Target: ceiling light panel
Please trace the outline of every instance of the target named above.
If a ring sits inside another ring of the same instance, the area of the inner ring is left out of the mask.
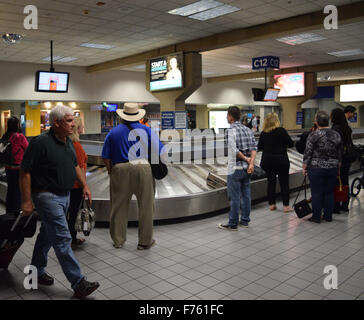
[[[361,49],[355,49],[351,50],[346,50],[333,52],[327,53],[330,55],[337,56],[335,57],[340,57],[351,56],[360,55],[364,54],[364,50],[363,52]]]
[[[80,45],[80,46],[90,48],[102,49],[107,50],[112,48],[115,46],[109,45],[100,44],[92,43],[83,43],[81,44]]]
[[[67,62],[71,62],[79,59],[75,57],[65,57],[56,61],[58,62],[67,63]]]
[[[168,13],[176,15],[185,16],[187,16],[200,12],[223,5],[223,3],[217,1],[211,0],[202,0],[192,4],[172,10],[168,11]]]
[[[316,41],[325,40],[326,38],[314,33],[303,33],[297,35],[279,38],[275,40],[291,45],[297,45]]]
[[[189,18],[195,19],[197,20],[204,21],[218,17],[224,15],[241,10],[240,8],[235,7],[228,5],[224,5],[208,10],[189,16]]]
[[[64,58],[61,56],[53,56],[53,61],[59,61],[57,60]],[[51,58],[49,55],[48,57],[41,59],[44,61],[50,61],[51,59]]]

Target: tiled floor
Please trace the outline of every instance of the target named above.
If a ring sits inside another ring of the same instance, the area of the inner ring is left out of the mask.
[[[252,221],[248,229],[242,227],[236,232],[225,231],[217,228],[217,223],[226,222],[227,214],[203,220],[155,227],[156,246],[146,251],[137,251],[137,228],[128,228],[128,239],[123,249],[114,249],[107,229],[94,229],[84,246],[74,252],[88,280],[100,282],[101,286],[89,299],[119,299],[123,300],[136,299],[150,300],[159,299],[226,299],[230,300],[259,299],[293,299],[297,300],[312,299],[355,299],[364,300],[364,190],[358,197],[351,201],[349,214],[334,215],[334,222],[317,224],[296,218],[295,213],[283,214],[281,203],[277,212],[269,212],[265,203],[254,206],[251,216]],[[0,299],[70,299],[73,294],[51,248],[47,271],[57,279],[52,287],[42,287],[38,290],[30,291],[23,288],[24,275],[23,270],[25,265],[29,264],[35,239],[27,239],[16,255],[8,271],[0,271]],[[324,276],[323,271],[326,265],[335,265],[338,269],[338,278],[339,286],[337,290],[326,290],[323,285]]]

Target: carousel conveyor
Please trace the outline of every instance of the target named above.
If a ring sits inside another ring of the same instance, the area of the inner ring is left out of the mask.
[[[166,221],[170,220],[192,218],[200,215],[223,212],[227,210],[229,206],[226,184],[227,168],[227,157],[213,157],[205,159],[201,156],[189,164],[176,162],[168,164],[169,174],[162,180],[156,180],[155,220],[161,220]],[[106,168],[102,165],[101,152],[103,143],[99,141],[82,141],[82,145],[89,156],[89,164],[87,172],[87,181],[93,196],[92,206],[96,214],[96,221],[101,224],[109,222],[110,212],[109,179]],[[290,189],[294,190],[300,187],[302,183],[302,156],[292,147],[288,152],[290,163]],[[253,175],[251,185],[252,202],[255,203],[266,199],[267,181],[264,174],[256,166],[258,175]],[[7,189],[4,168],[0,172],[0,200],[5,202]],[[129,221],[137,221],[138,210],[135,196],[133,196],[129,210]],[[220,180],[224,182],[222,187],[214,188],[207,184],[207,178],[211,172]],[[358,161],[351,166],[351,171],[355,173],[359,168]],[[259,165],[262,153],[258,151],[255,164]],[[364,139],[356,139],[354,144],[364,144]],[[183,154],[193,149],[183,146]],[[175,157],[180,160],[181,155]],[[199,147],[195,145],[194,150]],[[279,185],[276,190],[279,192]]]

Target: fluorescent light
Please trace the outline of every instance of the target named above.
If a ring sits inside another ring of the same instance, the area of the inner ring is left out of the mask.
[[[79,59],[75,57],[65,57],[60,59],[56,62],[62,62],[64,63],[73,61]]]
[[[53,56],[53,61],[56,61],[63,58],[62,56]],[[50,61],[51,60],[51,56],[48,56],[48,57],[41,59],[44,61]]]
[[[103,49],[107,50],[112,48],[115,46],[109,45],[100,44],[90,43],[83,43],[79,45],[81,46],[90,48]]]
[[[223,5],[223,3],[217,1],[211,0],[202,0],[192,4],[168,11],[168,13],[176,15],[187,16],[203,11]]]
[[[303,33],[297,35],[279,38],[275,40],[291,45],[297,45],[301,44],[306,43],[323,40],[326,39],[326,38],[314,33]]]
[[[333,52],[327,53],[330,55],[336,56],[337,57],[352,56],[364,54],[364,50],[363,52],[361,49],[354,49],[350,50],[346,50]]]
[[[136,69],[145,69],[145,64],[140,65],[133,67]]]
[[[224,5],[208,10],[189,16],[189,18],[190,18],[198,20],[203,21],[215,18],[219,16],[225,15],[234,12],[241,10],[239,8],[228,5]]]
[[[237,65],[237,67],[245,69],[251,69],[252,67],[252,65]]]

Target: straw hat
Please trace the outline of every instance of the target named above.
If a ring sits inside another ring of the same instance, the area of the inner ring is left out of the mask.
[[[138,104],[136,103],[125,103],[124,105],[124,109],[117,109],[116,111],[119,116],[123,119],[127,121],[138,121],[143,118],[146,112],[146,110],[138,108]]]

